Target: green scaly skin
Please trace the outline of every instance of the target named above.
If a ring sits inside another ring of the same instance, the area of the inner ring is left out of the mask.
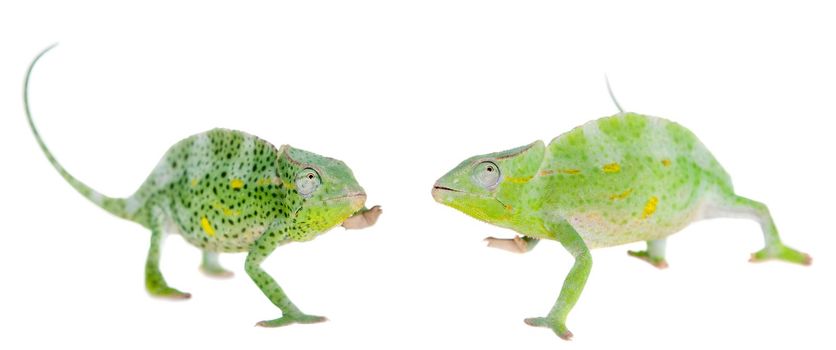
[[[741,217],[755,220],[761,224],[766,248],[753,254],[751,261],[774,259],[809,265],[811,257],[782,244],[766,205],[735,195],[729,176],[695,135],[680,125],[663,119],[631,113],[619,114],[590,122],[554,139],[547,146],[541,141],[507,151],[471,157],[439,179],[432,191],[435,200],[480,220],[516,231],[527,239],[513,241],[488,238],[489,245],[520,252],[531,250],[539,239],[558,240],[576,259],[567,277],[557,301],[547,316],[526,319],[526,324],[551,328],[560,338],[569,339],[572,335],[565,324],[567,316],[579,297],[589,274],[592,262],[589,249],[647,240],[648,250],[628,253],[661,268],[667,266],[664,255],[665,239],[694,221],[719,217]]]
[[[285,145],[278,149],[266,141],[239,131],[216,129],[186,138],[170,148],[148,178],[134,194],[127,198],[113,198],[102,195],[70,175],[55,159],[42,140],[32,120],[28,100],[29,79],[34,65],[52,46],[37,56],[30,65],[24,85],[24,101],[28,121],[38,143],[53,166],[79,193],[112,214],[137,223],[151,230],[151,239],[145,269],[145,286],[151,295],[170,298],[187,298],[191,295],[169,286],[159,269],[161,244],[167,231],[179,233],[190,243],[203,251],[201,270],[210,275],[227,276],[232,274],[218,264],[218,253],[247,252],[245,270],[260,289],[283,312],[279,319],[258,322],[260,326],[273,327],[296,323],[311,323],[325,321],[324,317],[307,315],[292,303],[273,278],[259,266],[276,247],[286,243],[308,241],[340,224],[352,223],[345,228],[362,228],[374,224],[381,212],[380,207],[364,208],[366,193],[343,162]]]

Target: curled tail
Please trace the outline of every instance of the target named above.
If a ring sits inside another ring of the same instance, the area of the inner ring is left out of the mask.
[[[37,129],[34,124],[31,114],[28,101],[28,89],[31,73],[38,60],[47,52],[58,44],[53,44],[40,53],[31,63],[26,74],[24,86],[24,105],[29,125],[40,147],[52,165],[69,184],[82,195],[100,207],[113,214],[122,218],[133,220],[132,216],[126,210],[126,200],[119,198],[113,198],[105,196],[94,190],[74,177],[62,167],[54,157],[43,141]]]

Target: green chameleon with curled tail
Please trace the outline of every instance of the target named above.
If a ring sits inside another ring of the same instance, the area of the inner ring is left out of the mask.
[[[679,124],[664,119],[632,113],[624,113],[612,97],[621,113],[589,122],[555,138],[547,145],[540,141],[506,151],[475,156],[467,159],[438,180],[431,191],[435,200],[475,218],[520,233],[513,239],[486,238],[489,246],[521,253],[529,251],[542,239],[558,240],[576,259],[548,316],[525,319],[528,325],[551,328],[560,338],[569,339],[573,336],[566,326],[567,315],[578,300],[591,269],[592,261],[589,249],[646,241],[647,250],[627,252],[659,268],[667,267],[665,247],[667,237],[695,221],[714,218],[740,217],[758,221],[763,232],[766,247],[750,256],[753,262],[775,259],[806,265],[811,263],[810,256],[782,244],[767,207],[763,204],[736,194],[729,176],[694,134]]]
[[[116,216],[138,223],[151,231],[150,245],[145,266],[145,287],[151,295],[170,298],[189,298],[190,294],[169,286],[159,269],[161,243],[168,232],[180,233],[189,243],[203,250],[201,270],[210,275],[227,276],[232,274],[218,264],[218,253],[248,252],[244,269],[260,289],[283,314],[280,318],[258,322],[258,326],[275,327],[296,323],[313,323],[325,321],[324,317],[305,314],[291,302],[277,282],[259,266],[279,246],[287,243],[308,241],[338,225],[352,230],[374,225],[382,211],[379,205],[367,210],[364,206],[366,195],[345,163],[286,145],[278,148],[259,138],[239,131],[215,129],[186,138],[169,149],[147,179],[134,194],[126,198],[113,198],[102,195],[69,174],[55,159],[41,138],[32,120],[28,100],[28,86],[32,70],[36,63],[53,45],[42,52],[32,62],[27,72],[24,89],[24,103],[29,124],[39,145],[52,165],[71,186],[91,201]]]

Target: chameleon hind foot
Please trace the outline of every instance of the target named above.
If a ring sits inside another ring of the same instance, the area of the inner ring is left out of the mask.
[[[761,262],[774,259],[802,265],[811,265],[812,259],[810,255],[796,250],[779,243],[770,247],[766,247],[756,252],[751,254],[749,262]]]
[[[765,204],[740,196],[733,194],[728,194],[728,198],[717,204],[709,205],[707,210],[706,217],[710,218],[715,217],[741,217],[751,219],[759,223],[763,233],[765,244],[766,247],[750,255],[750,262],[760,262],[774,259],[802,265],[810,265],[813,259],[807,254],[786,246],[782,243],[778,232],[769,210]]]
[[[229,278],[233,276],[233,272],[227,270],[221,266],[218,260],[218,253],[203,251],[203,257],[202,262],[200,267],[200,271],[207,275],[211,277],[220,278]]]
[[[659,269],[664,269],[669,267],[668,263],[664,257],[658,257],[652,256],[646,251],[632,251],[627,251],[629,256],[635,257],[646,262]]]
[[[327,318],[322,316],[309,315],[300,313],[294,314],[286,314],[279,318],[278,319],[261,321],[256,324],[256,326],[272,328],[284,326],[296,323],[302,324],[306,324],[319,323],[327,321]]]
[[[175,299],[187,299],[191,297],[190,293],[183,292],[168,286],[159,268],[161,242],[164,236],[159,229],[159,223],[162,218],[158,216],[153,218],[153,224],[152,229],[151,242],[145,266],[145,287],[149,294],[156,297]]]
[[[524,321],[527,325],[535,327],[541,327],[548,328],[552,329],[555,334],[559,337],[564,340],[569,340],[573,337],[573,333],[569,331],[564,322],[558,322],[551,318],[547,317],[535,317],[533,318],[526,318]]]

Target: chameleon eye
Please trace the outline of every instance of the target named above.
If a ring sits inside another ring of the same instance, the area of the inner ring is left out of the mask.
[[[310,168],[304,168],[297,176],[295,182],[296,188],[298,193],[304,197],[308,197],[319,187],[320,183],[320,178],[318,173],[314,169]]]
[[[490,161],[485,161],[478,164],[474,169],[473,175],[473,179],[481,186],[486,188],[491,189],[497,185],[501,177],[501,172],[498,166],[494,163]]]

